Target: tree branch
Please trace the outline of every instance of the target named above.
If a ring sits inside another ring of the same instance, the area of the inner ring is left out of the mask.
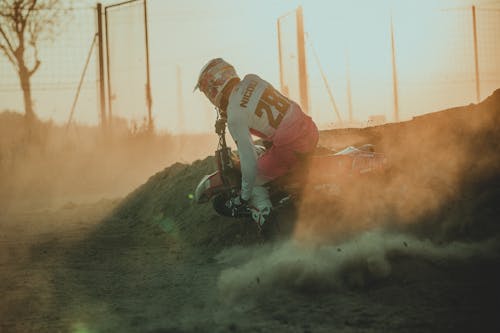
[[[36,59],[36,62],[34,67],[32,68],[34,69],[29,70],[28,73],[29,76],[32,76],[38,69],[41,63],[40,60]]]
[[[32,46],[34,50],[35,65],[34,66],[31,70],[28,70],[28,75],[31,76],[36,72],[39,67],[41,63],[38,57],[38,49],[36,45],[34,44],[32,44]]]
[[[27,13],[25,17],[24,16],[24,20],[23,25],[25,26],[27,21],[28,21],[30,15],[35,7],[37,3],[37,0],[33,0],[33,1],[29,7],[27,11]]]
[[[14,19],[14,15],[12,13],[6,12],[5,12],[3,8],[0,8],[0,17],[4,17],[5,19],[12,20]]]
[[[15,54],[15,49],[12,44],[7,35],[3,29],[4,28],[0,27],[0,33],[5,41],[6,41],[8,47],[10,51],[14,54]]]
[[[17,62],[14,56],[6,46],[2,44],[0,44],[0,48],[4,53],[8,59],[16,68],[17,70],[18,66]]]

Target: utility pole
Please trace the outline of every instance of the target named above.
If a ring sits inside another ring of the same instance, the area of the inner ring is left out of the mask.
[[[85,63],[80,79],[77,89],[76,94],[74,98],[70,113],[69,119],[68,119],[66,127],[67,132],[72,121],[74,113],[77,103],[81,90],[90,60],[96,43],[97,35],[96,33],[93,38]]]
[[[285,88],[284,77],[284,72],[283,74],[284,69],[283,66],[282,53],[281,32],[281,27],[280,20],[278,17],[277,21],[277,25],[278,45],[279,67],[280,85],[280,91],[288,97],[288,89]]]
[[[394,33],[393,22],[392,13],[391,15],[391,20],[390,24],[391,34],[391,40],[392,60],[392,64],[393,84],[394,106],[394,118],[395,122],[399,122],[399,112],[398,89],[398,85],[397,70],[396,66],[395,47],[395,42]]]
[[[147,4],[147,0],[144,0],[143,4],[144,8],[144,22],[145,40],[146,62],[146,78],[147,80],[145,90],[146,88],[147,113],[148,111],[148,129],[151,133],[154,129],[154,126],[152,116],[152,99],[151,88],[150,71],[149,48],[148,22]]]
[[[309,38],[309,41],[316,61],[320,72],[331,103],[338,120],[340,126],[343,126],[343,122],[339,111],[329,84],[324,71],[321,65],[318,55],[314,46],[310,40]]]
[[[107,86],[108,108],[107,110],[108,114],[107,119],[109,128],[112,132],[113,128],[113,107],[112,102],[114,95],[112,89],[111,77],[110,72],[111,72],[110,67],[110,58],[109,53],[110,55],[109,44],[109,32],[108,11],[108,7],[105,7],[105,29],[106,51],[106,72]]]
[[[99,85],[100,107],[100,113],[101,127],[104,133],[107,129],[106,103],[105,94],[104,62],[103,35],[102,8],[102,4],[98,2],[97,6],[97,10],[98,40],[98,55],[99,77]]]
[[[347,95],[348,108],[349,118],[349,122],[351,126],[353,122],[352,97],[351,89],[350,70],[349,52],[347,49],[346,51],[346,65]]]
[[[309,113],[309,105],[308,84],[307,67],[306,63],[305,40],[304,28],[303,15],[303,10],[301,6],[299,6],[296,11],[297,33],[298,62],[299,81],[300,97],[300,102],[303,109],[305,113]]]
[[[178,64],[176,68],[177,86],[177,101],[178,123],[178,129],[179,133],[184,133],[185,129],[184,112],[183,102],[182,85],[181,67]]]
[[[476,100],[478,104],[480,101],[480,80],[479,67],[478,52],[477,31],[476,12],[476,8],[473,4],[472,8],[473,32],[474,53],[475,67],[475,72],[476,94]]]

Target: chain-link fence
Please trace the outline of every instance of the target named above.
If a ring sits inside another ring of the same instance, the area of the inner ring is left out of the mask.
[[[310,113],[323,128],[338,122],[322,76],[327,77],[331,94],[335,99],[343,119],[349,119],[349,109],[358,124],[365,125],[369,116],[382,115],[390,122],[393,118],[393,93],[390,22],[392,15],[394,29],[395,61],[398,77],[400,118],[404,120],[416,115],[454,106],[476,102],[476,58],[479,78],[480,99],[486,98],[500,83],[500,9],[476,7],[476,40],[473,27],[472,8],[428,9],[423,6],[415,13],[405,10],[395,10],[391,13],[388,8],[358,7],[350,11],[337,10],[338,2],[324,3],[307,2],[303,5],[306,42]],[[191,3],[148,0],[150,58],[151,59],[152,115],[157,128],[177,132],[180,117],[184,118],[186,132],[211,132],[214,112],[201,93],[191,93],[200,69],[211,57],[223,57],[234,64],[239,74],[256,73],[276,86],[280,86],[277,19],[294,9],[294,5],[261,1],[250,3],[217,2],[209,6],[200,0]],[[69,9],[67,18],[53,42],[41,44],[40,50],[41,68],[31,79],[36,113],[43,119],[51,118],[64,124],[68,120],[87,57],[97,30],[95,5],[84,6],[82,2]],[[141,122],[147,116],[146,67],[143,0],[109,10],[108,24],[111,111],[114,115]],[[88,69],[83,78],[81,92],[74,111],[74,121],[98,125],[100,119],[99,98],[98,52],[96,47],[91,55]],[[284,59],[283,86],[290,95],[298,95],[298,87],[297,34],[295,15],[291,14],[282,18],[280,40]],[[0,109],[22,110],[22,94],[16,73],[5,57],[0,57]],[[316,62],[311,45],[318,52]],[[474,49],[474,39],[477,45],[477,58]],[[180,116],[178,108],[183,108],[184,114]],[[113,6],[110,0],[104,5]]]
[[[482,100],[500,86],[500,9],[467,7],[446,9],[421,6],[417,12],[411,12],[409,7],[393,11],[373,7],[373,11],[353,10],[345,14],[350,20],[332,18],[332,12],[323,13],[316,8],[314,20],[310,19],[314,8],[309,7],[309,16],[306,15],[306,31],[310,37],[308,47],[308,76],[311,100],[311,114],[323,126],[339,126],[338,119],[335,114],[335,103],[331,97],[335,97],[343,119],[349,119],[351,110],[356,121],[346,126],[358,126],[367,125],[367,120],[371,118],[394,120],[395,89],[398,95],[398,107],[401,121],[416,115]],[[284,72],[280,74],[285,80],[284,89],[289,90],[288,86],[295,86],[298,78],[297,66],[293,51],[296,41],[294,34],[287,32],[284,27],[294,25],[288,14],[287,19],[279,19],[281,31],[278,38],[280,45],[292,45],[292,50],[282,54]],[[394,39],[394,62],[391,53],[391,20]],[[307,14],[308,7],[303,6]],[[328,78],[326,84],[323,76]],[[396,85],[393,77],[397,77]]]
[[[69,118],[71,109],[89,52],[91,48],[96,30],[96,9],[92,6],[76,6],[59,9],[64,11],[64,17],[56,28],[53,41],[44,41],[40,43],[38,48],[41,65],[32,77],[31,82],[35,111],[43,119],[51,118],[59,122],[67,122]],[[97,105],[98,101],[96,94],[97,90],[96,55],[93,51],[89,60],[88,70],[82,81],[81,90],[75,110],[74,121],[97,125],[99,117]],[[23,98],[18,76],[12,64],[2,55],[0,59],[0,109],[23,110],[22,102]]]
[[[113,124],[113,118],[119,117],[130,122],[129,126],[136,130],[140,127],[148,128],[152,126],[150,114],[151,97],[149,79],[149,63],[148,52],[146,2],[142,0],[129,1],[105,7],[106,52],[108,99],[108,114]]]
[[[401,110],[407,116],[480,101],[500,87],[500,48],[498,44],[500,37],[500,10],[468,8],[462,8],[438,10],[429,12],[426,17],[432,28],[421,27],[424,33],[412,34],[410,29],[405,29],[405,24],[399,20],[400,31],[396,26],[396,42],[400,51],[397,58],[400,75],[399,88],[401,95]],[[420,46],[418,50],[411,47],[412,42]]]

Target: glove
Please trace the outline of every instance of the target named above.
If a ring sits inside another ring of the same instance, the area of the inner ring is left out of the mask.
[[[216,119],[215,126],[215,130],[216,134],[223,134],[225,130],[227,120],[225,118],[221,118],[217,120]]]
[[[239,195],[233,197],[226,202],[226,207],[230,209],[232,218],[233,217],[241,217],[249,215],[250,213],[249,209],[247,205],[248,202]]]

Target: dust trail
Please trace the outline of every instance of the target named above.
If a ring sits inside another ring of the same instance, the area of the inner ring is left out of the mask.
[[[496,204],[493,200],[474,201],[487,195],[493,198],[496,179],[498,179],[499,151],[498,110],[500,91],[483,103],[473,106],[451,109],[417,117],[410,121],[361,130],[347,129],[322,135],[323,144],[338,144],[348,142],[359,145],[369,143],[375,144],[378,150],[386,155],[388,163],[385,174],[367,174],[357,177],[332,175],[330,182],[338,186],[340,197],[332,201],[328,194],[316,190],[313,186],[305,187],[302,201],[299,208],[299,222],[295,231],[295,237],[306,238],[310,237],[331,238],[341,234],[352,234],[394,224],[401,227],[411,227],[432,216],[441,223],[443,233],[453,234],[463,231],[468,220],[476,220],[475,224],[482,223],[483,212]],[[309,184],[325,177],[314,170],[309,174]]]
[[[498,252],[500,243],[498,239],[474,243],[454,242],[444,245],[437,245],[428,240],[420,240],[409,235],[389,233],[381,230],[364,233],[353,239],[337,244],[312,245],[291,241],[248,248],[234,248],[221,252],[217,258],[219,262],[231,266],[221,272],[218,282],[219,293],[226,301],[233,301],[251,296],[258,296],[279,288],[308,292],[317,292],[355,286],[359,288],[372,281],[388,277],[393,269],[390,258],[394,255],[425,258],[432,261],[464,260],[475,256],[486,257]]]

